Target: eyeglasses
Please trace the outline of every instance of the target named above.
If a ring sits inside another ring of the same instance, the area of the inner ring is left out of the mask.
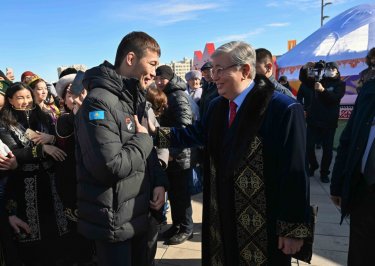
[[[231,65],[226,67],[222,67],[212,68],[212,74],[218,76],[222,75],[222,73],[228,69],[229,69],[235,66],[243,66],[239,64],[233,64]]]

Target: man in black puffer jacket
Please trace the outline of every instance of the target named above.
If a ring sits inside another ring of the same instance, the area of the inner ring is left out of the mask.
[[[332,160],[334,136],[338,124],[340,105],[340,101],[345,93],[345,82],[341,80],[340,74],[337,63],[331,62],[326,64],[323,79],[319,82],[315,82],[315,89],[312,96],[310,108],[306,118],[307,126],[307,154],[309,165],[309,176],[313,176],[315,170],[319,168],[319,166],[315,154],[315,143],[322,143],[323,154],[320,167],[320,178],[322,182],[326,183],[330,182],[328,175],[330,174],[329,168]]]
[[[170,186],[168,193],[171,206],[171,213],[173,225],[163,235],[166,240],[166,244],[171,245],[180,244],[193,236],[193,225],[191,199],[188,187],[188,181],[192,176],[194,167],[191,155],[198,151],[187,148],[183,149],[177,148],[169,148],[169,164],[167,169],[167,173]],[[191,124],[193,119],[191,108],[186,90],[187,86],[185,82],[173,72],[169,66],[164,65],[156,68],[156,85],[166,94],[168,101],[168,107],[160,118],[160,125],[164,127],[174,127],[181,128]]]
[[[138,90],[146,88],[153,80],[160,55],[160,47],[154,39],[145,33],[141,32],[132,32],[124,37],[118,48],[114,67],[107,60],[102,64],[87,71],[83,81],[84,87],[89,91],[77,115],[76,124],[77,148],[76,152],[78,184],[77,191],[79,220],[78,225],[78,231],[86,237],[95,241],[99,265],[148,265],[152,264],[154,250],[147,248],[149,229],[150,208],[156,210],[160,209],[164,202],[165,187],[167,182],[160,165],[156,164],[157,160],[153,147],[152,138],[147,134],[147,130],[135,121],[134,116],[137,112],[138,106],[144,99]]]

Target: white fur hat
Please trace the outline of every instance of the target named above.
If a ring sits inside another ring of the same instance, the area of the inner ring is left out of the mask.
[[[62,95],[65,89],[68,85],[73,83],[74,77],[75,79],[76,74],[71,74],[64,76],[57,81],[55,88],[58,96],[62,98]]]

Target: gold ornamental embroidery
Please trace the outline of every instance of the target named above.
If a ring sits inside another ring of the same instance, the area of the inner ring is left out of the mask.
[[[248,151],[240,164],[238,173],[234,179],[235,200],[236,204],[237,232],[238,247],[240,251],[240,265],[267,265],[267,250],[266,207],[265,187],[263,169],[263,146],[260,138],[256,137],[249,146]]]
[[[167,127],[162,127],[160,128],[159,129],[159,135],[158,133],[159,139],[159,143],[158,147],[161,148],[169,148],[170,146],[171,133],[171,129]]]
[[[304,223],[294,223],[282,221],[277,221],[277,234],[281,236],[296,238],[304,238],[311,237],[312,235],[312,229],[311,225]]]

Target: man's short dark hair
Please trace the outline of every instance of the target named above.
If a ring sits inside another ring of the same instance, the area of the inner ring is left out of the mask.
[[[79,71],[77,69],[70,67],[69,67],[65,69],[60,73],[59,78],[59,79],[70,74],[75,74]]]
[[[264,48],[259,48],[255,50],[256,54],[256,61],[259,62],[265,62],[269,60],[272,62],[272,53],[268,50]]]
[[[117,50],[115,61],[115,68],[118,69],[121,65],[125,57],[129,52],[133,52],[139,58],[145,57],[146,49],[152,52],[156,52],[160,58],[161,52],[160,47],[156,40],[147,34],[143,32],[139,32],[133,31],[125,36],[120,43]]]

